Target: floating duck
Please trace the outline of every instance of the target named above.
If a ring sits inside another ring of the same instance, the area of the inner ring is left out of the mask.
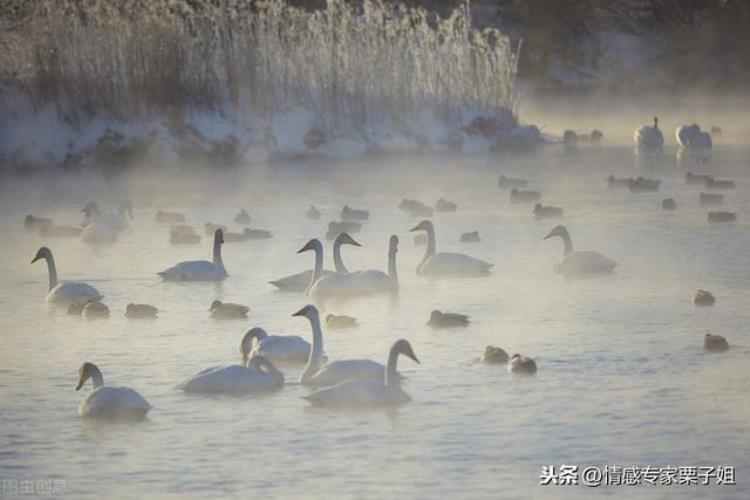
[[[695,294],[693,300],[694,305],[699,306],[713,306],[715,303],[715,298],[710,292],[705,290],[698,289]]]
[[[529,183],[527,180],[518,178],[508,177],[504,175],[501,175],[498,182],[498,188],[509,189],[515,188],[518,189],[523,189],[528,188]]]
[[[462,233],[460,236],[460,242],[466,243],[473,242],[477,242],[481,241],[480,238],[478,231],[474,230],[476,231]]]
[[[145,304],[141,304],[131,303],[126,306],[125,316],[130,319],[152,319],[156,318],[158,313],[158,309],[151,305]]]
[[[540,203],[536,203],[533,212],[536,220],[540,220],[559,219],[563,218],[564,213],[564,209],[559,207],[549,206],[544,206]]]
[[[450,212],[454,212],[458,209],[456,204],[442,198],[440,198],[436,203],[435,207],[436,211],[446,213]]]
[[[515,353],[510,359],[507,366],[510,373],[517,374],[525,374],[529,375],[537,373],[537,365],[533,359]]]
[[[729,349],[729,345],[727,341],[723,336],[719,335],[705,334],[703,342],[703,347],[705,351],[716,352],[721,352],[725,351]]]
[[[509,356],[506,351],[498,347],[491,346],[487,346],[481,358],[481,361],[488,364],[505,364],[509,361]]]
[[[326,323],[326,327],[329,329],[339,329],[350,328],[358,326],[358,323],[356,318],[344,315],[340,315],[328,314],[325,319]]]
[[[454,313],[444,313],[439,310],[433,310],[430,315],[430,318],[427,325],[435,329],[447,328],[464,327],[469,325],[470,321],[468,316],[466,315]]]
[[[208,310],[211,314],[211,317],[215,319],[242,319],[246,318],[249,311],[248,307],[243,305],[232,303],[225,303],[219,300],[214,300]]]

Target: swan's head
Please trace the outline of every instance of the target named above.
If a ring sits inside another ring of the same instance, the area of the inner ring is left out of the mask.
[[[398,246],[399,240],[397,236],[396,235],[392,235],[389,240],[389,254],[396,254],[398,251]]]
[[[420,362],[416,356],[409,342],[405,339],[401,339],[393,343],[392,350],[399,354],[401,354],[413,360],[420,365]]]
[[[428,220],[423,220],[416,226],[411,229],[410,228],[410,232],[421,231],[419,230],[427,231],[431,230],[434,227],[432,222]]]
[[[354,240],[347,232],[341,232],[337,237],[335,242],[341,245],[346,244],[352,245],[354,246],[361,247],[361,244]]]
[[[309,304],[311,305],[307,305],[292,315],[293,316],[304,317],[310,320],[314,319],[319,317],[319,313],[317,308],[313,305]]]
[[[322,249],[322,245],[318,239],[313,238],[307,242],[305,246],[300,249],[297,253],[302,253],[311,250],[319,251],[318,250]]]
[[[543,239],[546,240],[556,236],[564,238],[567,233],[567,231],[565,227],[561,225],[558,225],[551,230],[550,233],[546,235]]]
[[[79,381],[76,387],[76,391],[80,390],[87,380],[92,377],[95,373],[100,371],[93,363],[88,362],[84,362],[81,366],[79,370]]]
[[[35,256],[32,260],[31,262],[32,264],[39,260],[49,258],[51,255],[51,251],[49,248],[45,247],[41,247],[38,251]]]
[[[222,243],[223,245],[224,241],[223,235],[224,233],[222,228],[218,228],[215,230],[214,237],[215,241],[218,241],[221,245]]]
[[[208,312],[212,312],[218,309],[222,306],[222,302],[219,300],[214,300],[211,304],[208,310]]]
[[[262,328],[258,327],[254,327],[247,331],[242,340],[240,346],[240,351],[243,357],[243,361],[247,362],[249,355],[252,350],[253,344],[253,339],[260,341],[268,336],[266,331]]]
[[[654,116],[653,120],[655,129],[658,128],[658,121],[659,121],[658,117]]]

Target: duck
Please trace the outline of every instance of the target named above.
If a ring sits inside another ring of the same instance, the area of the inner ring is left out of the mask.
[[[245,228],[242,233],[246,241],[247,240],[271,239],[273,235],[271,231],[266,230],[258,229]]]
[[[736,182],[729,180],[717,180],[711,177],[710,176],[706,184],[706,188],[716,190],[723,190],[734,189],[736,186]]]
[[[98,301],[89,301],[83,308],[81,312],[82,317],[89,319],[107,319],[110,315],[110,311],[108,307],[104,304]]]
[[[520,374],[531,375],[537,373],[537,366],[535,360],[519,354],[514,354],[508,362],[507,367],[509,372],[513,374]]]
[[[590,141],[596,143],[600,142],[603,138],[603,132],[597,129],[594,129],[590,134]]]
[[[71,226],[51,224],[52,225],[43,225],[39,226],[39,234],[41,237],[64,238],[80,238],[83,231],[83,228],[76,226]]]
[[[100,300],[104,297],[97,289],[86,283],[65,281],[58,283],[55,261],[51,250],[47,247],[41,247],[34,258],[31,262],[32,264],[39,260],[43,259],[47,261],[49,286],[45,301],[47,302],[68,307],[72,303],[80,303],[85,304],[91,301],[96,301]]]
[[[311,297],[316,300],[323,300],[333,297],[347,298],[359,296],[396,292],[399,285],[396,264],[396,255],[398,251],[398,237],[394,235],[390,237],[388,251],[388,273],[373,269],[344,274],[340,273],[331,274],[322,277],[312,282],[308,292]]]
[[[428,238],[428,242],[427,249],[422,261],[417,268],[417,274],[425,276],[481,276],[489,274],[490,269],[495,265],[460,253],[448,253],[446,252],[436,253],[436,242],[434,224],[428,220],[424,220],[410,230],[411,232],[418,231],[426,231]]]
[[[341,213],[341,217],[342,221],[361,221],[368,220],[370,215],[368,211],[363,210],[359,209],[353,209],[347,206],[343,206]]]
[[[574,131],[569,129],[564,131],[563,138],[563,143],[567,146],[575,146],[577,143],[579,138],[577,133]]]
[[[729,345],[727,341],[723,336],[719,335],[715,335],[708,333],[704,336],[703,343],[703,347],[705,351],[716,352],[721,352],[725,351],[729,349]]]
[[[436,211],[446,213],[456,212],[458,207],[456,204],[444,199],[445,198],[441,198],[436,202],[435,209]]]
[[[723,211],[716,212],[708,212],[707,219],[708,223],[728,223],[736,221],[737,217],[735,213],[731,212]]]
[[[204,224],[204,233],[208,236],[215,234],[216,230],[220,228],[223,232],[227,232],[228,230],[227,226],[218,223],[208,222]]]
[[[357,319],[353,317],[344,315],[340,315],[328,314],[325,319],[326,323],[326,327],[329,329],[341,329],[350,328],[358,326]]]
[[[239,224],[243,225],[247,225],[251,222],[251,218],[248,212],[243,208],[239,212],[234,218],[234,221]]]
[[[319,240],[311,240],[301,249],[297,253],[301,253],[305,251],[311,250],[315,251],[315,265],[320,265],[320,269],[318,275],[315,279],[336,273],[340,273],[345,274],[349,272],[343,262],[341,255],[341,247],[346,244],[359,247],[362,246],[346,232],[342,232],[336,238],[333,245],[333,249],[334,271],[323,269],[323,247]],[[285,292],[305,292],[313,282],[313,277],[315,273],[315,268],[278,279],[269,283],[273,285],[280,291]]]
[[[155,214],[154,221],[158,223],[177,224],[184,223],[186,219],[184,214],[176,212],[171,212],[163,211],[159,209]]]
[[[715,298],[710,291],[698,289],[694,295],[693,301],[694,305],[699,306],[713,306],[715,303]]]
[[[215,319],[242,319],[246,318],[249,311],[249,307],[243,305],[232,303],[225,303],[219,300],[214,300],[207,311],[211,313],[211,317]]]
[[[540,200],[542,196],[539,191],[529,190],[520,190],[516,188],[512,188],[510,194],[510,200],[512,204],[516,204],[524,202],[536,202]]]
[[[300,381],[302,385],[318,387],[334,385],[338,383],[353,379],[382,380],[386,373],[385,366],[377,362],[365,359],[339,360],[324,364],[323,347],[323,338],[318,309],[313,305],[307,305],[292,315],[294,317],[305,317],[310,323],[313,336],[312,348],[305,368],[300,377]]]
[[[169,240],[170,244],[198,244],[202,239],[200,235],[196,233],[192,227],[184,224],[179,224],[170,226],[169,235]]]
[[[398,208],[408,213],[412,216],[421,217],[432,217],[434,212],[432,208],[424,204],[417,200],[409,199],[404,199],[399,203]]]
[[[663,200],[661,206],[663,211],[672,211],[676,210],[677,206],[676,201],[672,198],[668,198]]]
[[[685,177],[687,185],[706,185],[713,180],[712,176],[704,174],[694,174],[691,172],[687,172]]]
[[[629,178],[617,178],[613,175],[610,175],[607,180],[607,186],[609,190],[622,189],[630,189],[630,187],[633,183],[635,179]]]
[[[480,237],[479,232],[475,230],[476,231],[466,232],[460,235],[459,241],[463,243],[473,243],[481,241]]]
[[[653,179],[648,179],[641,177],[637,177],[634,181],[630,183],[629,190],[634,193],[651,192],[657,192],[659,189],[661,181]]]
[[[525,179],[509,177],[504,175],[501,175],[498,182],[498,188],[509,189],[513,188],[520,189],[525,189],[529,187],[529,182]]]
[[[705,207],[722,205],[724,202],[724,195],[716,193],[699,192],[699,204],[701,207]]]
[[[46,226],[53,226],[54,222],[52,219],[48,218],[37,217],[33,215],[29,214],[24,219],[24,227],[27,229],[40,229]]]
[[[229,276],[224,266],[221,254],[221,246],[223,243],[223,230],[217,229],[214,235],[213,254],[213,260],[209,262],[204,260],[192,261],[184,261],[156,274],[162,277],[166,281],[202,281],[221,280],[225,279]]]
[[[158,309],[154,306],[147,304],[143,304],[129,303],[126,307],[125,317],[132,319],[155,319],[158,314]]]
[[[564,213],[564,209],[559,207],[549,206],[544,206],[540,203],[536,203],[533,212],[536,220],[540,220],[559,219],[563,218]]]
[[[332,221],[328,223],[328,228],[326,234],[326,240],[333,240],[341,233],[357,233],[361,231],[361,224],[356,222],[348,221]]]
[[[439,310],[433,310],[430,315],[427,325],[435,329],[462,327],[468,326],[470,323],[469,316],[455,313],[444,313]]]
[[[636,130],[634,134],[634,140],[638,148],[642,149],[653,150],[661,149],[664,143],[664,139],[661,131],[658,127],[658,117],[654,117],[653,121],[654,125],[653,126],[645,125]]]
[[[311,220],[317,220],[321,219],[322,215],[320,211],[314,206],[310,206],[307,212],[306,213],[306,217]]]
[[[582,277],[590,275],[612,273],[614,269],[618,264],[614,261],[597,252],[589,251],[574,251],[571,237],[564,226],[558,225],[552,229],[548,235],[544,237],[544,240],[557,236],[561,237],[565,243],[564,254],[564,258],[560,263],[555,266],[555,270],[567,277]]]
[[[275,335],[268,335],[264,329],[259,327],[254,327],[247,331],[242,340],[240,346],[240,351],[245,361],[254,356],[261,356],[269,360],[273,363],[306,363],[310,356],[311,346],[309,342],[298,336],[291,335],[287,336]]]
[[[314,406],[337,407],[363,407],[368,408],[389,406],[402,404],[411,401],[411,397],[400,387],[401,378],[397,373],[397,362],[399,355],[403,355],[420,364],[409,342],[404,339],[399,339],[390,348],[387,360],[387,368],[382,379],[361,379],[345,381],[327,388],[317,390],[303,397]]]
[[[78,415],[85,418],[123,419],[143,419],[152,407],[145,398],[133,389],[126,387],[105,386],[102,372],[94,363],[84,362],[79,370],[79,380],[75,391],[79,391],[90,378],[94,389],[80,404],[78,408]]]
[[[271,362],[262,356],[254,356],[248,360],[246,364],[212,367],[204,370],[179,384],[176,389],[189,393],[230,394],[240,394],[263,393],[278,389],[284,385],[284,376],[282,372],[275,368]]]
[[[678,144],[682,147],[688,149],[708,149],[712,147],[712,142],[711,135],[707,132],[701,130],[700,126],[695,123],[688,125],[682,125],[677,128],[675,134]]]
[[[481,358],[481,362],[488,364],[506,364],[509,360],[509,356],[506,351],[501,348],[492,346],[487,346]]]

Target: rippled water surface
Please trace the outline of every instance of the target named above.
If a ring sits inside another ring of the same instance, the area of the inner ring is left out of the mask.
[[[635,156],[631,148],[610,146],[569,151],[556,147],[518,158],[421,158],[336,164],[299,164],[188,176],[133,174],[113,182],[78,174],[65,179],[30,178],[3,185],[0,218],[0,371],[0,476],[4,478],[62,478],[72,497],[166,495],[351,498],[585,496],[621,493],[623,489],[539,486],[541,465],[735,465],[738,484],[733,487],[637,487],[626,492],[640,497],[748,498],[750,459],[747,425],[749,412],[750,189],[749,149],[718,145],[710,156],[677,158],[672,149],[658,156]],[[300,397],[309,391],[295,383],[302,369],[284,369],[288,385],[276,393],[259,397],[199,397],[173,390],[177,382],[209,366],[239,362],[238,344],[245,330],[258,324],[272,333],[295,333],[310,338],[308,322],[290,315],[310,300],[302,295],[277,293],[267,281],[311,267],[312,255],[295,253],[310,237],[320,237],[344,204],[371,210],[371,219],[356,236],[363,248],[344,247],[344,257],[349,269],[385,268],[388,235],[398,234],[401,288],[399,296],[327,303],[323,311],[357,316],[360,327],[324,333],[328,358],[366,357],[384,361],[394,339],[409,338],[422,364],[402,358],[399,367],[408,378],[403,386],[414,401],[393,411],[330,411],[310,409]],[[207,221],[229,223],[242,206],[253,215],[252,227],[273,230],[273,240],[225,244],[224,260],[231,277],[221,284],[164,284],[154,273],[184,259],[211,258],[209,237],[196,245],[170,246],[166,227],[152,222],[156,208],[184,211],[197,230]],[[620,262],[615,274],[600,279],[567,281],[551,270],[564,251],[560,240],[541,240],[554,224],[535,221],[528,205],[512,205],[496,183],[500,173],[526,177],[544,193],[544,203],[565,207],[565,222],[578,249],[594,249]],[[414,274],[424,248],[415,246],[410,228],[418,221],[395,207],[404,196],[432,204],[442,196],[460,205],[457,213],[435,214],[439,250],[461,251],[497,264],[490,277],[434,282]],[[93,198],[110,210],[123,196],[134,199],[133,229],[112,246],[90,247],[77,240],[46,240],[21,225],[25,213],[54,217],[58,223],[79,223],[79,210]],[[145,421],[133,424],[91,422],[77,417],[77,404],[92,388],[74,391],[81,362],[96,362],[108,383],[134,387],[155,406]],[[40,245],[52,247],[61,279],[85,279],[100,290],[112,312],[110,320],[86,321],[49,308],[43,301],[48,281],[44,263],[28,264]],[[688,169],[738,181],[738,189],[727,193],[726,208],[739,214],[736,224],[710,225],[697,201],[699,189],[683,182]],[[540,371],[532,378],[511,377],[503,368],[476,362],[489,344],[535,357]],[[662,178],[660,193],[608,192],[604,183],[608,174]],[[424,324],[434,308],[470,314],[473,323],[466,329],[434,332]],[[248,321],[215,321],[205,311],[215,298],[246,304],[252,309]],[[161,309],[158,321],[128,321],[123,314],[127,302],[150,302]],[[726,336],[732,348],[723,354],[704,354],[701,344],[706,331]],[[711,290],[718,299],[715,308],[696,308],[690,299],[697,288]],[[481,243],[458,243],[461,232],[479,230]],[[308,221],[303,214],[312,203],[325,214],[321,221]],[[674,196],[679,208],[674,212],[661,212],[661,199]]]

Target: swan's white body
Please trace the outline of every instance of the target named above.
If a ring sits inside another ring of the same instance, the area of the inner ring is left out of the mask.
[[[547,239],[553,236],[559,236],[564,240],[565,244],[564,257],[562,261],[554,266],[554,270],[567,277],[582,277],[600,274],[612,273],[618,264],[614,261],[597,252],[591,251],[573,251],[573,245],[569,234],[564,226],[557,226],[544,238]]]
[[[124,200],[120,204],[116,213],[104,213],[100,211],[98,205],[93,202],[88,204],[83,210],[86,215],[83,226],[85,226],[81,234],[81,240],[86,243],[91,244],[110,244],[117,241],[119,232],[129,229],[130,225],[129,220],[129,214],[132,214],[132,205],[128,200]]]
[[[709,133],[701,130],[700,126],[694,123],[691,125],[682,125],[676,129],[676,139],[680,146],[689,149],[708,149],[712,147],[712,139]]]
[[[95,390],[81,402],[78,409],[78,413],[81,417],[96,418],[142,418],[153,407],[139,393],[129,387],[118,387],[104,386],[104,381],[100,370],[93,363],[84,363],[79,372],[79,383],[75,390],[79,390],[90,377]]]
[[[377,407],[395,405],[405,403],[411,400],[410,396],[400,388],[400,379],[396,371],[396,365],[398,354],[403,353],[418,362],[406,340],[398,340],[389,351],[387,370],[381,379],[363,379],[345,381],[324,389],[316,390],[305,398],[313,404],[319,406],[370,407]]]
[[[310,294],[316,301],[332,297],[349,297],[394,292],[398,290],[398,278],[396,268],[396,257],[398,241],[397,236],[392,236],[389,243],[388,260],[389,273],[385,273],[379,270],[368,270],[345,274],[334,274],[323,277],[314,282],[310,289]]]
[[[345,266],[341,254],[341,246],[346,243],[351,244],[346,238],[352,239],[348,235],[342,236],[346,233],[341,233],[337,237],[333,245],[333,251],[334,271],[323,269],[323,262],[322,245],[318,248],[312,248],[316,251],[315,260],[315,268],[284,277],[269,283],[275,286],[281,291],[286,292],[296,292],[303,293],[316,281],[321,278],[339,274],[348,274],[349,272]],[[314,281],[313,279],[317,268],[318,274]]]
[[[241,345],[241,351],[244,354],[249,351],[249,356],[261,356],[269,360],[273,363],[304,363],[309,359],[311,347],[311,344],[299,336],[289,336],[269,335],[261,328],[253,328],[246,333]],[[253,343],[253,339],[257,340]]]
[[[221,246],[223,242],[223,230],[217,229],[214,236],[213,257],[213,261],[187,261],[181,262],[174,266],[158,273],[165,281],[200,281],[221,280],[227,278],[228,274],[224,266],[221,254]]]
[[[83,282],[74,282],[66,281],[58,283],[56,267],[52,251],[43,246],[38,252],[32,263],[40,259],[45,259],[48,267],[48,276],[49,286],[45,301],[66,307],[72,304],[84,304],[93,301],[100,300],[103,296],[94,287]]]
[[[118,230],[107,224],[95,220],[94,222],[86,226],[81,233],[81,239],[84,243],[91,244],[111,244],[116,242],[118,238]]]
[[[658,127],[658,119],[655,117],[653,126],[645,125],[636,130],[634,134],[634,140],[637,146],[638,147],[644,149],[659,149],[663,147],[664,139],[661,131]]]
[[[385,365],[366,359],[346,360],[339,360],[323,365],[323,340],[318,311],[315,306],[309,305],[298,312],[294,316],[304,316],[310,321],[313,335],[313,343],[307,365],[300,378],[300,384],[319,387],[333,385],[345,381],[354,379],[377,380],[383,380],[385,373]],[[394,375],[400,378],[399,374]]]
[[[177,386],[177,388],[186,392],[199,393],[245,393],[262,392],[274,389],[279,386],[277,379],[272,375],[252,366],[232,365],[228,366],[212,367],[202,371]]]
[[[441,276],[480,276],[489,274],[490,269],[495,265],[460,253],[452,253],[446,252],[436,253],[436,242],[434,226],[431,221],[425,220],[411,230],[424,230],[427,232],[428,240],[427,250],[422,261],[417,268],[417,273],[421,275],[438,277]]]

